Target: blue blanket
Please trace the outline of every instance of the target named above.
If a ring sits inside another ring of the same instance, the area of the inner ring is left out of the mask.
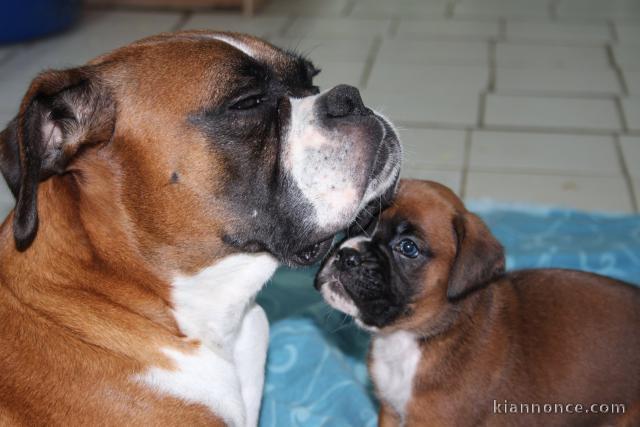
[[[271,338],[260,427],[301,426],[375,426],[377,421],[377,404],[373,395],[365,364],[369,336],[354,326],[350,319],[326,306],[312,287],[314,270],[294,271],[281,269],[259,296],[258,301],[266,310],[271,324]],[[514,208],[497,208],[491,205],[474,204],[470,208],[480,214],[506,248],[508,269],[518,269],[528,267],[559,267],[585,270],[640,284],[640,215],[617,216],[588,214],[574,211]]]

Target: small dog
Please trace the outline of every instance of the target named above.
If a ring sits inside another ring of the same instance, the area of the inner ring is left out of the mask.
[[[640,290],[628,284],[587,272],[553,269],[524,270],[505,273],[503,248],[478,217],[468,211],[452,191],[435,182],[402,181],[392,206],[384,210],[371,233],[345,240],[323,265],[314,284],[329,305],[354,317],[357,324],[374,334],[369,355],[369,370],[381,403],[379,422],[380,426],[495,426],[640,425],[637,411],[640,400]],[[598,404],[623,404],[601,408]]]

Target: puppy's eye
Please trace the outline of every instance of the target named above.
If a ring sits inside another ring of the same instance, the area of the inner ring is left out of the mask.
[[[261,94],[247,97],[240,100],[231,106],[231,109],[238,110],[246,110],[258,107],[260,105],[266,101],[265,95]]]
[[[410,258],[416,258],[419,254],[419,248],[413,240],[409,239],[402,239],[396,247],[396,249],[404,256]]]

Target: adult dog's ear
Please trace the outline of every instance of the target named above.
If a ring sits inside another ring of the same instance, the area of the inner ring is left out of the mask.
[[[61,174],[65,172],[69,163],[82,147],[110,140],[114,127],[115,108],[110,96],[93,68],[89,66],[67,70],[43,72],[33,80],[21,104],[18,115],[0,135],[0,169],[17,201],[13,221],[13,230],[17,250],[26,250],[34,240],[38,229],[37,189],[39,182],[55,174]]]
[[[456,300],[503,274],[505,270],[505,260],[503,247],[495,238],[481,219],[472,213],[466,212],[453,217],[453,230],[457,243],[457,252],[450,273],[447,294],[448,300]]]

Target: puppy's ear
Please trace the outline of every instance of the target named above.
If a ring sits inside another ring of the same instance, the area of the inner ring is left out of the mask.
[[[453,229],[457,242],[457,250],[454,262],[450,273],[447,294],[448,300],[456,300],[503,274],[505,269],[505,260],[503,247],[495,238],[481,219],[472,213],[466,212],[453,218]]]
[[[65,173],[68,164],[82,147],[109,140],[114,128],[114,105],[90,66],[67,70],[43,72],[32,82],[21,104],[18,115],[0,135],[0,169],[17,201],[13,221],[14,239],[18,250],[26,250],[34,240],[38,229],[37,190],[39,182],[55,174]]]

